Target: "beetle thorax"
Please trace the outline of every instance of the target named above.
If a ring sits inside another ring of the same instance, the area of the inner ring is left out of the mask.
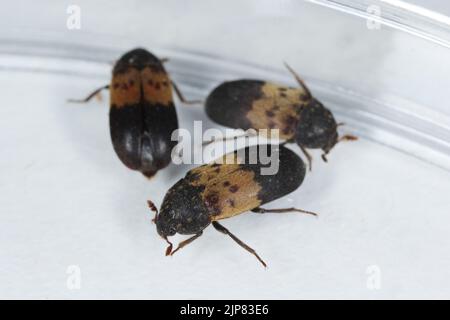
[[[325,151],[329,151],[336,143],[338,138],[337,131],[337,124],[331,112],[323,106],[320,102],[313,98],[311,102],[304,107],[300,115],[300,119],[297,126],[295,139],[298,144],[304,147],[311,148],[319,148]]]

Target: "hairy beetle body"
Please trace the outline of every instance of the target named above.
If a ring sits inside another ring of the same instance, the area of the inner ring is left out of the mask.
[[[122,56],[113,69],[113,75],[110,86],[110,98],[111,104],[109,117],[110,121],[110,133],[115,152],[123,163],[131,169],[139,171],[151,178],[158,170],[167,166],[171,160],[171,151],[177,141],[171,141],[172,132],[178,128],[178,122],[175,108],[172,98],[171,81],[160,60],[144,49],[135,49]]]
[[[205,106],[207,115],[216,122],[222,125],[234,128],[249,129],[280,129],[280,138],[289,140],[294,137],[296,126],[300,118],[300,112],[307,103],[306,93],[300,89],[280,86],[276,84],[255,80],[235,80],[237,81],[226,82],[215,88],[207,98]]]
[[[265,166],[260,159],[261,146],[248,147],[226,155],[209,164],[192,169],[167,192],[160,209],[155,219],[158,234],[165,239],[178,233],[187,235],[194,234],[193,238],[197,238],[207,226],[211,224],[220,231],[231,235],[218,221],[238,215],[247,211],[251,211],[263,213],[268,211],[259,206],[280,198],[296,190],[303,182],[306,170],[303,161],[295,153],[283,146],[268,145],[263,147],[270,157],[279,163],[278,170],[273,174],[263,174],[261,169]],[[298,211],[310,213],[299,209],[291,208],[287,211]],[[179,249],[186,244],[181,243]],[[167,252],[171,253],[171,245]],[[250,159],[256,159],[253,163]],[[232,238],[236,241],[234,234]],[[185,241],[190,242],[192,238]],[[239,239],[238,243],[242,245]]]
[[[330,151],[339,140],[355,140],[356,137],[348,135],[338,138],[337,127],[339,126],[330,111],[311,95],[309,90],[301,79],[290,67],[286,65],[293,74],[300,85],[299,88],[288,87],[265,81],[244,79],[222,83],[211,92],[207,98],[205,106],[206,113],[213,121],[225,126],[238,129],[278,129],[280,138],[290,142],[295,142],[300,146],[310,162],[311,158],[305,148],[322,149],[324,153],[322,157],[326,161],[325,155]]]

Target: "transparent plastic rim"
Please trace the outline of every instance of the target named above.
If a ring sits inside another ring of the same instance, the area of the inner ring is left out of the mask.
[[[347,124],[347,131],[396,149],[450,171],[450,117],[410,101],[400,100],[399,97],[387,95],[377,99],[363,95],[351,89],[318,79],[307,77],[308,83],[314,95],[335,113],[337,118]],[[0,42],[0,70],[40,73],[50,73],[94,79],[98,78],[101,85],[109,76],[113,61],[123,53],[123,49],[109,48],[23,40],[5,40]],[[224,80],[245,77],[264,79],[295,85],[289,73],[280,67],[276,69],[235,60],[215,54],[194,51],[176,47],[166,48],[151,47],[151,50],[160,55],[170,57],[169,71],[174,79],[194,98],[204,99],[207,91]],[[382,1],[370,1],[370,4],[378,3],[383,7],[380,22],[450,48],[450,29],[446,21],[437,20],[430,16],[386,4],[387,0]],[[315,3],[367,18],[366,5],[369,1],[342,1],[309,0]]]
[[[367,19],[369,18],[380,23],[435,43],[450,48],[450,17],[428,10],[428,9],[399,0],[305,0],[309,2],[327,7]],[[378,8],[375,15],[371,8]]]

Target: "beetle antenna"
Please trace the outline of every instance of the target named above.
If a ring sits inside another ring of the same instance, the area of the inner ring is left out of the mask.
[[[325,149],[323,154],[321,156],[324,162],[328,162],[326,157],[330,150],[338,143],[344,141],[355,141],[359,138],[353,135],[345,135],[340,137],[339,137],[332,146],[327,149]],[[342,123],[340,123],[335,126],[345,125]]]
[[[358,137],[353,135],[343,135],[345,136],[341,136],[337,141],[337,142],[346,141],[353,141],[358,140]],[[342,122],[339,123],[337,123],[335,127],[343,126],[346,124]]]
[[[165,255],[168,256],[170,255],[172,251],[173,245],[168,239],[167,237],[164,238],[165,240],[169,245],[166,249]]]
[[[358,137],[357,137],[353,135],[343,135],[345,136],[341,136],[338,140],[338,142],[345,141],[353,141],[358,140]]]
[[[152,220],[153,223],[156,223],[158,216],[158,210],[154,203],[151,200],[147,200],[148,207],[152,210],[151,211],[155,212],[155,216]]]
[[[72,103],[85,103],[89,102],[92,98],[100,94],[101,91],[105,89],[109,89],[110,86],[109,85],[105,85],[95,90],[86,97],[87,98],[81,99],[71,99],[67,100],[67,102]]]
[[[300,86],[302,87],[306,94],[309,99],[313,98],[312,97],[312,95],[309,89],[306,85],[302,78],[285,62],[284,63],[285,66],[288,70],[294,77]]]

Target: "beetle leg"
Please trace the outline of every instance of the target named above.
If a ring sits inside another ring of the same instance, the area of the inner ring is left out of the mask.
[[[156,207],[152,201],[151,200],[147,200],[148,207],[152,210],[151,211],[155,212],[155,216],[152,220],[153,223],[157,223],[156,222],[158,215],[158,211]]]
[[[87,96],[86,98],[82,99],[69,99],[68,102],[73,103],[85,103],[89,102],[92,98],[98,94],[103,90],[105,89],[109,89],[109,85],[107,85],[102,87],[101,87],[97,89]]]
[[[177,247],[174,251],[171,252],[171,256],[172,255],[177,251],[187,245],[192,242],[196,239],[202,235],[203,231],[200,231],[200,232],[193,236],[179,243]]]
[[[313,170],[312,169],[312,157],[305,148],[301,145],[299,145],[299,146],[301,150],[304,154],[306,158],[308,163],[309,171]]]
[[[307,211],[305,210],[292,207],[291,208],[271,209],[266,209],[259,207],[253,209],[250,211],[257,213],[279,213],[294,212],[298,212],[316,216],[318,216],[318,214],[310,211]]]
[[[262,263],[264,267],[267,267],[266,263],[261,259],[254,249],[253,249],[240,240],[227,229],[219,223],[217,221],[213,221],[212,224],[216,230],[224,234],[228,235],[237,243],[246,250],[252,254]]]
[[[166,249],[165,256],[166,256],[170,255],[173,247],[173,244],[169,241],[167,237],[164,238],[168,245],[168,247]]]
[[[284,63],[285,66],[288,70],[294,77],[300,86],[302,87],[306,94],[309,99],[313,98],[312,97],[312,95],[310,91],[301,77],[285,62]]]
[[[201,100],[186,100],[178,87],[175,83],[176,82],[171,81],[172,86],[174,90],[174,91],[181,102],[185,104],[201,104],[204,102]]]

